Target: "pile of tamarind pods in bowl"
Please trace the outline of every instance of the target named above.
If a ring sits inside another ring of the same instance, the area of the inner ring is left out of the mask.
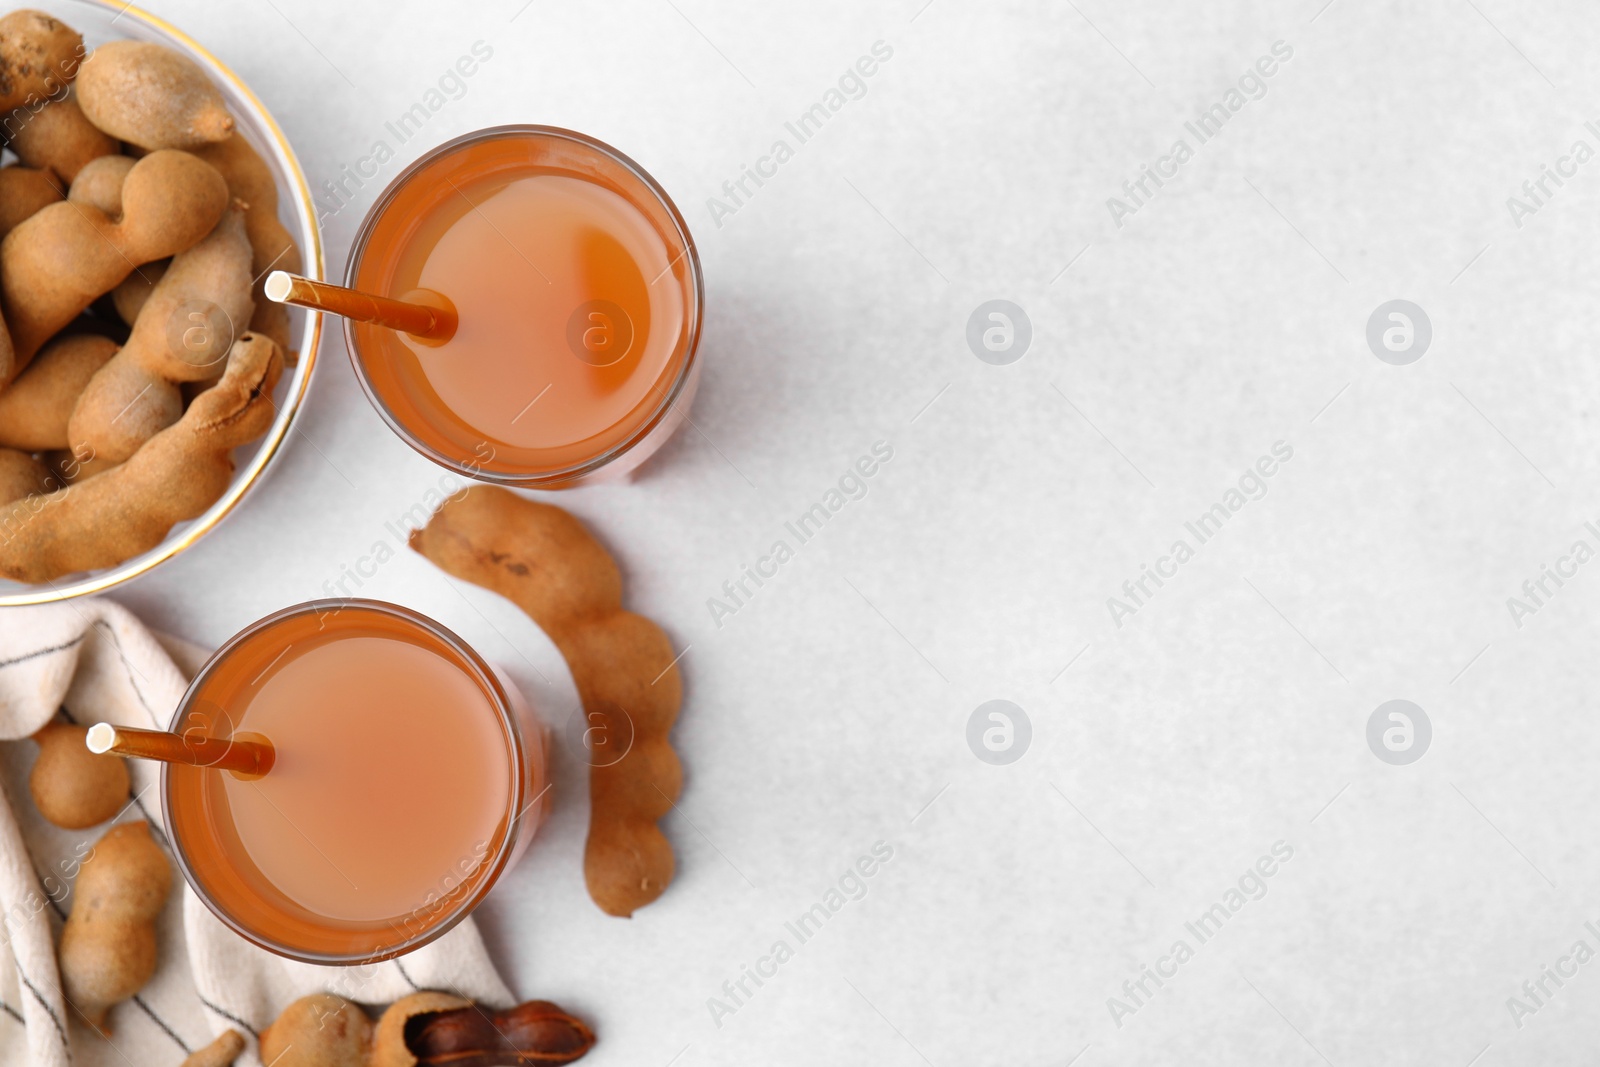
[[[162,21],[119,2],[42,0],[0,17],[0,321],[0,607],[44,602],[104,591],[148,570],[193,544],[235,508],[277,457],[305,396],[315,363],[321,323],[317,316],[265,300],[260,287],[273,268],[320,278],[322,251],[310,188],[281,130],[247,86],[195,42]]]

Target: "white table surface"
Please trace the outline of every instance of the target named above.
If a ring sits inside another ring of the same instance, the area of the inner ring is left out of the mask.
[[[1518,628],[1505,602],[1600,520],[1595,291],[1600,282],[1600,160],[1587,163],[1518,227],[1505,200],[1595,131],[1600,15],[1580,3],[1146,2],[825,1],[781,6],[686,0],[210,4],[151,2],[244,76],[278,117],[315,184],[387,141],[397,154],[325,228],[335,274],[363,211],[389,177],[431,144],[482,125],[531,121],[580,129],[618,146],[656,174],[694,227],[708,283],[703,382],[693,421],[631,484],[552,496],[587,521],[624,563],[629,606],[660,621],[681,650],[687,702],[675,733],[687,787],[666,827],[680,860],[671,890],[629,922],[602,916],[583,892],[584,767],[563,752],[554,820],[478,915],[517,994],[555,999],[595,1024],[594,1066],[683,1064],[1538,1064],[1579,1061],[1600,1039],[1600,962],[1587,964],[1518,1020],[1506,1002],[1600,924],[1600,731],[1594,712],[1600,562],[1585,567]],[[358,390],[339,337],[329,336],[305,415],[273,475],[217,533],[121,593],[150,623],[212,645],[274,608],[320,595],[396,529],[442,473],[393,438]],[[513,608],[401,551],[358,590],[433,614],[502,664],[553,718],[573,706],[573,686],[551,643]],[[749,603],[717,627],[707,604],[880,439],[894,457]],[[1294,51],[1250,102],[1120,229],[1105,204],[1216,101],[1280,39]],[[1280,440],[1294,456],[1136,615],[1114,625],[1107,603]],[[894,56],[720,228],[706,203],[881,39]],[[1021,304],[1034,326],[1030,350],[1008,367],[980,362],[964,339],[968,315],[991,297]],[[1393,767],[1368,751],[1367,718],[1394,697],[1425,708],[1434,736],[1421,761]],[[965,741],[969,714],[994,697],[1026,709],[1032,747],[1007,767],[980,763]],[[1368,315],[1396,297],[1426,309],[1434,339],[1418,362],[1393,367],[1367,348]],[[894,857],[805,945],[784,930],[880,840]],[[385,129],[480,40],[494,55],[405,145]],[[1185,929],[1280,840],[1294,855],[1206,944]],[[1107,1001],[1182,938],[1195,952],[1150,1000],[1116,1021]],[[732,1014],[715,1020],[707,1002],[784,938],[796,954]]]

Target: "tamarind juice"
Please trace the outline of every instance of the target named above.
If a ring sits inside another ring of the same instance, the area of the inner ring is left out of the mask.
[[[172,729],[216,736],[261,735],[273,744],[277,759],[267,776],[251,781],[216,768],[166,765],[163,782],[167,821],[184,873],[213,911],[248,939],[286,955],[315,962],[363,962],[399,954],[442,933],[485,894],[536,819],[523,810],[542,788],[542,748],[525,753],[521,728],[494,673],[447,631],[407,610],[371,601],[324,601],[289,609],[260,622],[229,642],[198,675],[179,709]]]
[[[474,134],[436,149],[398,178],[370,214],[353,249],[347,285],[404,300],[440,293],[454,305],[460,325],[442,345],[368,323],[346,322],[351,354],[366,391],[392,427],[424,455],[467,475],[501,483],[553,488],[626,472],[647,457],[681,420],[693,392],[701,287],[698,261],[686,227],[663,191],[626,157],[582,135],[542,127],[503,127]]]

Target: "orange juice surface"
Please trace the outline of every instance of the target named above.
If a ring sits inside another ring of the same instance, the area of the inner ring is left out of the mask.
[[[354,287],[403,299],[420,289],[442,294],[456,307],[460,325],[450,341],[432,346],[400,333],[357,323],[351,327],[363,373],[382,408],[411,436],[450,461],[493,473],[532,474],[572,467],[625,445],[667,401],[687,352],[689,291],[684,247],[660,205],[649,200],[630,174],[551,158],[538,139],[513,137],[457,147],[408,178],[380,211],[360,254]]]
[[[268,776],[252,782],[209,768],[169,767],[169,823],[193,871],[223,910],[257,935],[327,953],[376,953],[423,932],[487,874],[506,835],[516,770],[505,725],[483,680],[450,645],[431,632],[370,608],[346,607],[325,615],[306,611],[249,634],[206,674],[192,700],[186,726],[225,733],[227,728],[264,735],[276,748],[277,760]]]

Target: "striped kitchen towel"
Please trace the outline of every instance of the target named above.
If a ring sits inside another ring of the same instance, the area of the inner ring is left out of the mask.
[[[38,749],[28,737],[57,715],[82,724],[98,721],[164,729],[204,651],[171,639],[157,637],[120,605],[101,598],[0,611],[0,838],[0,1067],[157,1067],[175,1064],[228,1028],[249,1038],[238,1064],[259,1067],[255,1038],[289,1001],[323,990],[368,1005],[381,1005],[420,989],[442,989],[500,1008],[514,1003],[469,918],[439,940],[397,960],[356,968],[315,967],[281,959],[244,941],[224,926],[195,896],[174,867],[174,890],[158,923],[161,962],[155,976],[136,997],[112,1010],[109,1040],[91,1031],[62,994],[53,951],[72,903],[72,873],[106,826],[66,832],[45,821],[33,807],[26,776]],[[149,820],[156,840],[166,847],[155,765],[130,760],[132,787],[128,803],[115,821]]]

